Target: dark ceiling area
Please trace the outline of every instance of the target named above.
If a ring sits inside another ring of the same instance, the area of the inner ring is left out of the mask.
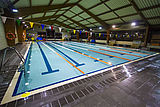
[[[3,1],[6,1],[10,4],[8,6],[13,9],[14,8],[18,10],[18,13],[14,13],[14,17],[18,18],[19,17],[23,17],[23,20],[29,21],[46,24],[50,25],[61,26],[65,28],[76,29],[87,29],[101,26],[106,29],[111,28],[112,25],[116,25],[120,26],[126,24],[133,23],[131,22],[136,22],[140,24],[145,26],[148,25],[152,26],[156,26],[160,24],[160,0],[9,0],[2,0],[1,5],[5,4],[7,3]]]

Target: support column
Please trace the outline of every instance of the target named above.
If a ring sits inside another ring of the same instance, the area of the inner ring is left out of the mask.
[[[88,37],[88,42],[90,42],[91,36],[90,35],[90,31],[87,33]]]
[[[23,30],[24,42],[26,39],[26,30],[25,29]],[[46,34],[46,36],[47,36],[47,35]]]
[[[7,19],[4,25],[5,30],[5,34],[7,37],[7,33],[11,33],[15,34],[15,23],[14,19]],[[15,46],[15,39],[11,40],[7,39],[7,44],[10,46]]]
[[[109,44],[110,34],[110,30],[107,30],[107,44]]]
[[[20,26],[16,24],[18,37],[18,41],[21,43],[24,42],[24,38],[25,36],[23,34],[23,25],[21,24]]]
[[[144,47],[146,47],[148,42],[149,34],[149,26],[147,26],[146,29],[145,37],[144,42]]]
[[[79,41],[79,32],[76,33],[77,41]]]
[[[4,49],[4,48],[8,47],[7,42],[5,35],[5,33],[4,26],[0,15],[0,50]]]

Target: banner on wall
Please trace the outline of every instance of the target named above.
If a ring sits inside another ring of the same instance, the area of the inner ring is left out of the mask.
[[[21,23],[21,21],[17,19],[16,21],[18,25],[19,27]]]
[[[80,36],[82,32],[80,29]]]
[[[41,24],[42,30],[44,29],[45,25],[43,24]]]
[[[119,39],[120,38],[120,34],[118,34]]]
[[[69,33],[69,29],[67,29],[68,34]]]
[[[88,33],[86,31],[86,37]]]
[[[34,24],[33,22],[29,22],[31,27],[32,29]]]
[[[4,22],[4,25],[7,19],[7,17],[1,16],[3,24]]]
[[[53,26],[51,26],[51,31],[53,31]]]
[[[73,30],[74,34],[76,33],[76,30]]]
[[[116,33],[115,37],[117,38],[118,36]]]
[[[62,30],[62,28],[60,26],[59,29],[60,33]]]

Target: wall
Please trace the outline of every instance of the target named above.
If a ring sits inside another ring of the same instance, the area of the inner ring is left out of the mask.
[[[5,37],[4,26],[0,15],[0,50],[4,49],[4,48],[8,47],[7,42]]]
[[[7,18],[7,19],[4,25],[5,33],[7,36],[7,33],[11,33],[15,34],[15,20],[13,19]],[[15,39],[12,40],[8,39],[7,38],[7,42],[8,46],[15,46]]]
[[[15,40],[15,44],[19,43],[18,42],[18,36],[17,31],[17,27],[15,27],[15,33],[16,37]]]

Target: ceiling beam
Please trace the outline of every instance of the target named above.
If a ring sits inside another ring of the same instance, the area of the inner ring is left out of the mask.
[[[65,15],[62,15],[65,17],[69,20],[78,25],[79,26],[80,26],[85,29],[87,30],[88,28],[84,25],[76,21],[71,18],[70,18]]]
[[[58,12],[61,10],[59,8],[54,14],[55,16],[57,13]],[[68,4],[66,3],[70,1],[68,0],[67,0],[62,4]],[[70,9],[72,7],[71,5]]]
[[[88,10],[93,9],[93,8],[98,6],[104,3],[102,2],[101,2],[97,4],[92,6],[93,7],[88,8]],[[71,17],[72,18],[76,16],[80,16],[80,13],[81,15],[84,11],[81,12]],[[108,0],[103,1],[106,2],[110,0]],[[78,2],[83,1],[81,0]],[[77,2],[77,4],[78,4],[78,3]],[[90,18],[91,18],[91,17],[90,16]]]
[[[75,29],[74,28],[70,26],[60,22],[56,20],[52,20],[48,21],[45,21],[40,23],[52,25],[53,24],[57,24],[63,27],[71,29]]]
[[[104,3],[105,6],[111,10],[111,12],[113,12],[120,20],[121,18],[121,22],[122,20],[125,24],[125,21],[114,11],[104,2],[105,1],[99,0]]]
[[[50,0],[48,6],[50,6],[52,4],[53,0]],[[43,17],[45,17],[47,11],[45,11]]]
[[[156,19],[160,19],[160,16],[154,16],[156,17],[152,17],[146,18],[147,20]]]
[[[75,6],[72,6],[66,10],[64,10],[66,11],[61,14],[63,15],[72,8]],[[83,0],[78,0],[76,3],[76,5],[80,2]],[[59,18],[59,17],[58,16],[58,18]]]
[[[32,8],[32,0],[29,0],[30,8]],[[32,19],[32,15],[31,13],[31,17]]]
[[[133,7],[141,17],[145,22],[148,26],[149,24],[149,23],[147,19],[145,17],[141,12],[139,8],[133,0],[129,0],[129,1],[132,5]]]
[[[17,16],[24,16],[38,13],[43,13],[45,11],[57,9],[68,7],[75,5],[75,3],[69,3],[67,4],[61,4],[46,6],[34,6],[30,7],[18,8],[19,12],[19,15]]]
[[[47,20],[45,19],[56,18],[60,16],[61,15],[56,15],[52,16],[40,17],[36,18],[26,19],[28,21],[33,21],[33,22]]]
[[[14,5],[19,1],[21,0],[15,0],[14,2],[13,0],[13,5]]]
[[[103,21],[95,15],[89,11],[87,10],[89,9],[84,8],[84,7],[78,4],[77,6],[79,7],[85,12],[89,15],[99,23],[105,28],[108,28],[110,26],[108,24]]]
[[[101,13],[95,16],[105,15],[104,14],[110,13],[110,12],[119,10],[125,8],[132,6],[133,5],[129,4],[118,8],[113,9],[106,12]]]
[[[132,14],[121,16],[118,17],[105,20],[103,21],[108,21],[117,19],[127,17],[131,16],[138,15],[137,13],[134,13]]]
[[[138,10],[143,11],[156,8],[160,8],[160,4],[156,5],[153,6],[149,7],[148,7],[141,9]]]

